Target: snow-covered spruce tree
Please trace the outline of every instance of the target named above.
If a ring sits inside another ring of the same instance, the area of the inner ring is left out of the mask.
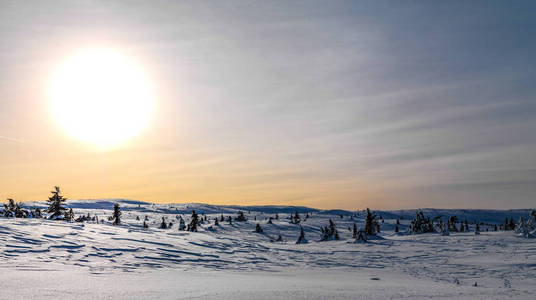
[[[475,235],[480,235],[480,226],[478,222],[475,224],[475,232],[474,230]]]
[[[352,236],[353,238],[357,238],[358,231],[356,223],[354,223],[353,226],[353,232]],[[397,230],[396,232],[398,232]]]
[[[441,220],[440,222],[440,226],[441,234],[444,236],[449,236],[450,234],[447,224],[446,226]]]
[[[447,230],[450,231],[458,232],[458,229],[456,224],[458,221],[458,220],[457,216],[451,216],[447,221]]]
[[[420,211],[416,213],[416,217],[415,219],[411,221],[410,228],[410,232],[416,234],[423,233],[434,232],[434,228],[433,224],[430,220],[429,217],[424,217],[424,214]]]
[[[147,223],[146,222],[145,220],[143,223],[143,228],[145,228],[145,229],[149,227]]]
[[[321,229],[321,240],[324,241],[333,240],[337,240],[339,239],[339,235],[337,231],[336,227],[334,223],[330,218],[329,220],[329,225],[322,228]]]
[[[114,205],[114,209],[112,217],[113,221],[113,225],[120,225],[121,221],[120,218],[121,216],[120,207],[118,203],[115,203]]]
[[[6,204],[4,204],[4,210],[3,215],[6,217],[15,217],[15,212],[14,214],[15,208],[15,202],[13,199],[9,198],[7,198],[8,203]]]
[[[277,239],[276,240],[277,242],[281,242],[283,240],[281,234],[279,234]]]
[[[299,224],[301,220],[301,218],[298,211],[297,210],[292,218],[292,222],[291,223],[295,224]]]
[[[69,221],[73,221],[74,219],[74,213],[72,209],[73,208],[69,208],[69,209],[65,211],[64,218],[64,220]]]
[[[199,221],[199,217],[196,213],[195,210],[192,210],[192,213],[191,220],[187,227],[187,231],[196,232],[197,232],[198,228]]]
[[[307,242],[306,238],[305,240],[305,235],[304,230],[302,226],[300,226],[300,234],[297,241],[296,240],[296,244],[302,244]]]
[[[378,227],[378,223],[376,214],[371,213],[370,209],[368,207],[366,210],[365,229],[365,233],[368,235],[372,235],[370,236],[376,235],[376,231]]]
[[[367,236],[365,231],[361,229],[361,230],[358,231],[357,236],[355,242],[366,242],[367,240]]]
[[[167,224],[165,220],[165,217],[162,217],[162,221],[160,225],[160,228],[163,229],[167,229]]]
[[[186,228],[185,222],[183,218],[182,217],[181,215],[179,218],[179,226],[178,230],[180,231],[184,231]]]
[[[258,233],[262,233],[263,231],[263,230],[260,224],[258,222],[256,225],[255,232]]]
[[[60,195],[60,188],[57,186],[54,187],[55,191],[51,191],[52,195],[47,201],[49,205],[47,211],[50,215],[49,214],[49,219],[61,219],[64,215],[66,209],[62,206],[67,199],[67,198],[64,197]]]
[[[219,226],[219,222],[217,217],[215,218],[214,219],[215,223],[214,224],[215,226]]]
[[[239,211],[237,217],[235,217],[235,221],[243,222],[247,221],[247,218],[245,217],[243,212],[241,211]]]
[[[273,218],[271,217],[270,216],[267,222],[267,224],[272,224],[273,222],[272,223]]]
[[[508,230],[515,230],[515,224],[513,218],[514,217],[510,217],[508,225]]]

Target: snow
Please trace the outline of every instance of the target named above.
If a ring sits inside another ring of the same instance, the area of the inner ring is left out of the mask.
[[[355,222],[359,228],[364,226],[364,215],[361,211],[357,218],[351,216],[356,212],[338,211],[323,211],[301,207],[265,206],[245,207],[198,204],[157,204],[128,200],[109,200],[80,200],[67,202],[77,215],[96,214],[103,223],[87,222],[83,223],[34,219],[0,218],[0,265],[3,291],[0,298],[10,299],[67,297],[72,298],[154,299],[208,298],[227,299],[315,299],[338,298],[351,299],[420,298],[441,297],[463,299],[498,299],[502,298],[531,299],[536,298],[536,239],[522,238],[512,231],[493,232],[492,221],[503,222],[505,217],[529,216],[529,210],[503,211],[469,210],[425,210],[425,216],[458,214],[461,221],[467,216],[490,223],[481,225],[481,235],[474,235],[474,225],[465,233],[407,235],[393,232],[400,211],[376,212],[384,218],[380,237],[356,244],[350,230]],[[199,214],[206,213],[211,222],[202,224],[198,232],[179,231],[177,216],[181,215],[189,223],[192,208]],[[320,242],[320,226],[326,226],[330,218],[335,222],[341,239]],[[235,216],[239,210],[244,211],[247,222],[221,221],[219,226],[214,225],[213,219],[221,214]],[[122,226],[112,226],[108,219],[116,201],[121,205]],[[298,208],[302,218],[301,224],[291,224],[288,218]],[[163,216],[175,224],[169,229],[158,229]],[[306,244],[295,244],[302,225],[305,231]],[[410,220],[409,214],[399,224],[400,232],[405,232]],[[25,207],[45,207],[45,203],[25,203]],[[272,219],[273,224],[267,224],[268,218],[275,216],[277,211],[280,220]],[[263,233],[254,232],[257,222],[262,226]],[[146,215],[150,229],[141,228]],[[284,242],[275,242],[279,233]],[[305,212],[312,215],[304,222]]]

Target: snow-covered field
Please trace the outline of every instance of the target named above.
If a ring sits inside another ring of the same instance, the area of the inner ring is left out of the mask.
[[[423,210],[427,216],[456,214],[460,220],[484,221],[480,236],[470,232],[464,233],[407,235],[393,232],[396,219],[402,216],[400,231],[406,230],[414,211],[377,212],[383,216],[380,238],[363,243],[355,243],[350,230],[355,222],[359,228],[364,226],[364,212],[324,211],[299,207],[243,207],[196,204],[155,204],[124,200],[81,200],[67,202],[77,216],[83,214],[97,215],[100,222],[71,222],[30,219],[0,218],[0,299],[43,298],[177,299],[184,298],[249,299],[347,299],[426,298],[430,297],[500,299],[536,299],[536,240],[519,237],[512,231],[492,232],[494,223],[502,223],[506,217],[528,216],[530,210],[500,211],[472,210]],[[198,232],[179,231],[177,218],[180,214],[188,223],[192,209],[211,220],[202,224]],[[330,218],[335,221],[341,240],[320,242],[320,227],[328,224]],[[307,211],[311,216],[301,223],[305,231],[306,244],[295,244],[301,226],[289,222],[289,214],[297,211],[304,217]],[[114,201],[120,203],[123,217],[121,226],[112,226],[107,217],[111,215]],[[224,221],[215,227],[213,218],[236,216],[239,209],[245,212],[248,222]],[[168,229],[158,229],[163,217],[174,225]],[[45,207],[44,203],[25,203],[26,207]],[[274,217],[277,212],[280,218],[267,225],[268,217]],[[262,225],[263,233],[255,233],[256,223]],[[141,227],[146,215],[149,229]],[[284,241],[275,241],[280,234]]]

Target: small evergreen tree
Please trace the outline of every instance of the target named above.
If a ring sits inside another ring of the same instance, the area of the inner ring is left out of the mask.
[[[451,231],[458,232],[458,229],[456,224],[458,221],[458,220],[457,216],[452,216],[448,219],[447,224],[448,230]]]
[[[15,215],[16,205],[14,200],[10,198],[7,199],[8,203],[6,204],[4,204],[4,216],[7,217],[15,217]]]
[[[298,240],[297,239],[296,244],[300,244],[305,243],[308,241],[305,239],[305,235],[304,230],[302,226],[300,226],[300,234]]]
[[[262,233],[263,231],[263,230],[260,224],[258,222],[256,225],[255,232],[258,233]]]
[[[274,218],[270,217],[269,218],[267,224],[272,224],[273,223],[272,220]]]
[[[186,228],[185,222],[183,218],[182,217],[181,215],[179,218],[179,226],[178,230],[180,231],[184,231]]]
[[[237,217],[235,217],[235,221],[243,222],[247,221],[247,218],[245,217],[243,212],[241,211],[239,211]]]
[[[196,232],[197,232],[198,228],[199,220],[199,218],[195,211],[196,210],[192,210],[192,213],[191,220],[187,227],[187,231]]]
[[[515,228],[515,224],[513,218],[514,217],[510,217],[508,226],[509,230],[514,230]]]
[[[115,203],[114,206],[113,216],[112,217],[113,221],[113,225],[120,225],[121,221],[120,219],[121,215],[120,207],[118,203]]]
[[[378,222],[376,218],[377,217],[376,214],[371,213],[370,209],[368,207],[366,211],[365,228],[365,233],[368,235],[376,235],[376,231],[378,227]]]
[[[422,233],[435,232],[433,224],[429,217],[425,217],[421,210],[420,211],[416,213],[416,217],[415,219],[411,221],[410,230],[413,233]]]
[[[324,241],[333,240],[337,240],[339,239],[339,235],[335,225],[333,221],[330,218],[329,221],[329,225],[323,228],[321,228],[321,240]]]
[[[143,223],[143,228],[145,228],[145,229],[149,227],[146,222],[145,220]]]
[[[218,226],[219,226],[219,223],[218,218],[214,218],[215,224],[213,225]]]
[[[74,213],[71,207],[68,211],[67,209],[64,215],[64,219],[67,221],[73,221],[74,217]]]
[[[167,229],[168,225],[167,227],[167,224],[165,220],[165,217],[162,217],[162,221],[160,225],[160,228],[163,229]]]
[[[64,204],[63,203],[68,199],[60,195],[60,189],[58,186],[54,186],[55,190],[51,191],[52,195],[47,201],[49,204],[49,208],[48,206],[47,212],[51,214],[48,219],[56,219],[64,215],[66,209],[62,206]]]

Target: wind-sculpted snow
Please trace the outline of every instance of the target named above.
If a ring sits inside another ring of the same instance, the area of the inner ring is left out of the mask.
[[[76,269],[94,274],[118,274],[124,272],[144,273],[162,270],[177,270],[187,272],[234,271],[286,273],[290,270],[324,270],[329,274],[340,272],[344,274],[369,274],[372,281],[384,282],[384,276],[397,276],[406,280],[414,280],[450,286],[454,289],[462,287],[472,287],[476,281],[480,288],[494,289],[477,295],[510,295],[520,298],[531,298],[536,293],[536,240],[521,238],[511,231],[493,232],[491,225],[482,225],[480,236],[473,233],[451,233],[450,237],[437,234],[407,235],[393,232],[396,219],[388,219],[385,213],[379,238],[363,243],[355,243],[350,230],[355,222],[358,228],[364,227],[362,212],[356,217],[351,214],[340,216],[340,211],[323,212],[312,210],[309,217],[298,225],[289,223],[289,213],[279,213],[279,218],[268,225],[268,218],[276,216],[262,208],[258,211],[243,209],[248,222],[220,221],[218,226],[214,225],[214,218],[234,216],[240,207],[223,207],[200,204],[155,205],[141,202],[120,202],[123,213],[122,226],[112,226],[108,219],[113,205],[106,201],[81,201],[71,204],[77,215],[97,215],[101,222],[86,222],[82,223],[33,219],[0,218],[0,267],[5,269],[54,270]],[[210,212],[198,232],[178,231],[178,215],[189,221],[191,210]],[[320,226],[326,226],[330,219],[334,220],[340,235],[340,240],[320,242]],[[304,229],[307,244],[296,244],[301,225]],[[163,217],[174,225],[168,229],[158,229]],[[403,218],[399,227],[401,232],[406,231],[410,218]],[[264,233],[255,233],[255,226],[259,222]],[[146,215],[149,229],[141,228]],[[284,241],[275,242],[279,234]],[[506,212],[499,219],[504,219]],[[459,295],[476,295],[464,293]]]

